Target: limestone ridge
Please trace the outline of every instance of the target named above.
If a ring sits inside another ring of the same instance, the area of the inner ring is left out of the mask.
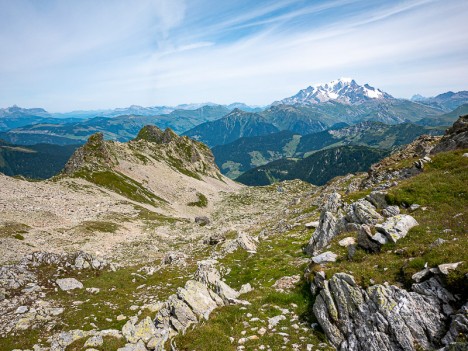
[[[155,154],[168,160],[168,162],[177,167],[182,167],[187,170],[216,178],[220,176],[220,172],[214,161],[214,157],[210,149],[205,145],[186,136],[179,136],[168,127],[164,132],[154,125],[148,125],[141,129],[136,138],[130,142],[132,146],[136,146],[146,151],[151,154]]]
[[[64,174],[72,174],[86,166],[93,168],[100,167],[105,167],[110,168],[118,163],[116,156],[112,154],[110,144],[111,142],[104,141],[103,133],[97,133],[90,136],[86,144],[82,147],[76,150],[75,152],[66,164],[64,168]]]
[[[156,160],[164,161],[175,170],[193,176],[204,175],[216,178],[220,178],[220,172],[214,161],[214,157],[210,149],[200,142],[195,141],[186,136],[180,137],[169,128],[164,131],[152,125],[148,125],[142,128],[135,139],[127,143],[119,143],[112,141],[105,141],[102,133],[97,133],[90,136],[86,144],[77,150],[65,165],[63,173],[69,175],[85,169],[92,171],[115,168],[124,159],[133,163],[148,163],[148,156]]]

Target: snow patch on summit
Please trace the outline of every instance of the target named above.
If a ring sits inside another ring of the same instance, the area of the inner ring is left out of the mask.
[[[294,96],[275,102],[274,105],[284,104],[287,105],[308,105],[322,103],[330,101],[335,101],[346,104],[359,104],[374,99],[393,99],[392,96],[367,84],[363,86],[357,84],[355,80],[351,78],[342,78],[323,84],[316,84],[300,91]]]

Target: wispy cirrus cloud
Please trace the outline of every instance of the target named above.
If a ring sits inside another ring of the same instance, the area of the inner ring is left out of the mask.
[[[123,0],[94,2],[87,0],[78,2],[18,0],[14,2],[0,0],[0,79],[3,83],[0,89],[0,105],[22,104],[28,106],[44,106],[52,110],[122,106],[132,104],[150,105],[205,101],[226,103],[238,100],[256,104],[265,104],[294,93],[301,88],[319,81],[327,81],[342,76],[352,76],[362,83],[369,82],[397,96],[409,96],[415,92],[430,95],[448,90],[467,89],[465,79],[468,74],[468,29],[465,20],[468,14],[468,4],[462,0],[401,0],[396,2],[353,0],[339,1],[269,0],[224,2],[205,0],[141,0],[137,2]]]

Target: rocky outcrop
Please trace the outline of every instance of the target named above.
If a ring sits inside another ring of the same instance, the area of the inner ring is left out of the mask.
[[[439,279],[434,277],[421,283],[414,284],[411,292],[389,284],[371,286],[366,289],[359,287],[352,276],[344,273],[336,273],[329,281],[325,280],[315,284],[313,291],[320,290],[313,307],[314,314],[332,344],[341,351],[414,350],[432,350],[448,344],[455,339],[451,336],[467,331],[466,316],[463,311],[459,314],[453,316],[448,333],[447,326],[450,321],[449,315],[452,311],[450,304],[454,301],[454,297],[442,285]]]
[[[335,192],[328,195],[324,200],[324,206],[323,206],[318,225],[309,242],[305,250],[306,254],[313,255],[317,254],[330,243],[333,238],[345,229],[346,220],[341,210],[342,204],[341,199],[341,195]]]
[[[86,144],[76,150],[65,166],[63,172],[70,175],[85,167],[97,168],[102,167],[110,168],[119,163],[112,151],[110,146],[109,148],[109,143],[113,143],[110,141],[104,141],[104,137],[102,133],[97,133],[90,136]]]
[[[246,301],[242,301],[237,299],[241,292],[236,291],[230,287],[221,279],[221,275],[216,268],[216,261],[212,260],[198,261],[198,268],[194,276],[195,279],[187,281],[184,287],[179,289],[165,301],[153,320],[148,317],[137,323],[137,320],[129,320],[122,329],[122,333],[129,343],[120,351],[136,348],[140,342],[143,351],[147,348],[153,350],[164,350],[164,346],[165,342],[179,333],[183,333],[192,325],[208,319],[211,313],[215,308],[229,304],[242,303],[246,304]],[[249,291],[249,287],[246,287],[240,291]]]
[[[398,215],[389,218],[382,224],[377,224],[375,227],[378,232],[382,233],[386,236],[388,240],[394,243],[400,239],[405,237],[410,229],[418,225],[418,223],[412,216],[408,215]]]
[[[362,224],[367,224],[374,225],[379,222],[383,221],[383,217],[377,212],[375,207],[368,201],[364,199],[361,199],[349,205],[345,210],[346,212],[346,220],[351,223]]]
[[[210,149],[202,143],[185,136],[180,136],[175,133],[169,128],[163,131],[153,125],[147,125],[141,129],[139,133],[135,139],[129,142],[129,146],[140,151],[144,149],[146,154],[157,159],[166,159],[169,165],[177,170],[183,169],[189,172],[206,175],[216,178],[220,177],[220,172],[214,161],[214,157]]]
[[[399,181],[413,176],[422,172],[422,168],[419,168],[414,164],[409,167],[397,168],[394,166],[403,160],[422,159],[430,154],[435,145],[440,141],[440,137],[426,135],[422,135],[414,141],[401,150],[394,153],[388,157],[373,165],[369,169],[367,178],[362,181],[359,187],[362,189],[367,189],[371,188],[378,189],[386,189],[394,185]]]
[[[459,118],[453,125],[452,127],[447,130],[445,134],[442,138],[438,145],[437,144],[431,152],[433,154],[452,150],[468,148],[468,115],[464,115]]]

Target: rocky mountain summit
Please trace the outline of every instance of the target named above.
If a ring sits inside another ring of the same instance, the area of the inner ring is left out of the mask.
[[[443,137],[424,136],[372,166],[368,172],[337,177],[320,187],[294,180],[261,187],[242,187],[218,175],[208,150],[198,143],[155,128],[145,128],[136,139],[128,143],[108,142],[96,134],[71,160],[60,178],[37,183],[0,176],[3,192],[0,201],[3,266],[0,270],[0,350],[117,350],[121,351],[170,350],[466,350],[468,329],[466,247],[468,243],[466,117],[462,117]]]
[[[374,88],[367,84],[360,86],[353,78],[341,78],[325,84],[318,84],[299,91],[296,95],[293,96],[274,103],[274,105],[282,104],[287,105],[292,105],[299,104],[303,105],[323,103],[329,101],[335,101],[347,104],[357,104],[374,99],[393,99],[393,97],[379,89]]]

